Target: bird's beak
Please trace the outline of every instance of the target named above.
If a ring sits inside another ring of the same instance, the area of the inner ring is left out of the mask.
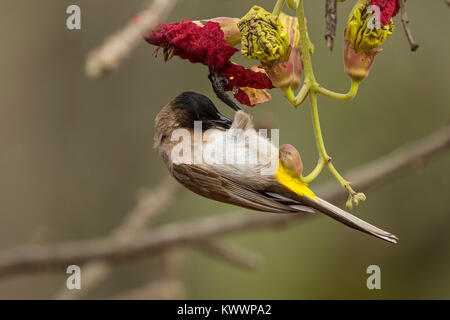
[[[232,120],[220,114],[218,119],[208,120],[208,123],[212,125],[211,126],[219,128],[228,129],[229,129],[232,124]]]

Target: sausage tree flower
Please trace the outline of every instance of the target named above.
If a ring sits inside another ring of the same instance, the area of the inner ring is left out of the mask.
[[[207,20],[177,22],[169,24],[162,24],[150,33],[144,36],[146,41],[159,47],[154,54],[162,47],[165,61],[169,60],[175,55],[194,63],[201,63],[208,66],[210,73],[213,71],[227,79],[226,90],[232,92],[234,96],[240,103],[250,106],[271,100],[271,95],[264,89],[280,88],[284,90],[290,88],[294,90],[300,86],[302,71],[300,36],[297,18],[286,15],[282,13],[278,16],[270,13],[258,6],[254,6],[242,19],[225,17],[214,18]],[[231,57],[239,50],[233,47],[241,42],[241,52],[246,58],[259,60],[262,66],[244,67],[230,61]]]
[[[289,41],[289,56],[287,61],[277,61],[270,67],[265,67],[266,71],[274,86],[278,88],[285,89],[292,88],[290,89],[295,90],[300,86],[303,67],[301,59],[301,51],[299,27],[298,28],[297,18],[289,16],[281,12],[279,19],[286,29],[288,33]]]
[[[354,50],[358,53],[362,51],[368,51],[378,47],[386,40],[387,36],[391,35],[394,29],[394,24],[392,20],[386,25],[380,25],[380,27],[371,26],[368,22],[372,17],[373,12],[367,10],[370,4],[370,0],[358,0],[350,14],[345,31],[346,40],[350,42]]]
[[[358,0],[350,14],[345,31],[344,54],[344,59],[345,71],[354,81],[360,81],[366,78],[373,63],[375,55],[382,51],[382,49],[376,49],[383,44],[386,39],[394,30],[394,23],[391,17],[398,13],[398,4],[397,0]],[[380,20],[380,24],[374,25],[369,23],[373,16],[375,10],[367,10],[371,6],[378,6],[380,15],[375,18]]]
[[[259,60],[266,71],[273,85],[278,88],[285,89],[290,88],[294,90],[300,86],[302,71],[300,37],[297,18],[289,16],[283,13],[277,16],[258,6],[253,6],[249,12],[240,20],[238,24],[241,34],[241,52],[246,58]]]
[[[236,29],[232,26],[233,21],[222,18],[219,22],[213,21],[208,21],[203,25],[202,21],[196,23],[187,20],[180,22],[169,24],[162,24],[149,34],[145,36],[145,40],[151,44],[164,48],[164,56],[166,60],[170,59],[174,54],[193,63],[201,63],[209,67],[210,73],[213,69],[220,75],[226,76],[228,81],[226,90],[232,91],[236,99],[240,102],[247,105],[252,106],[258,103],[267,101],[270,97],[267,93],[258,91],[262,89],[270,89],[274,87],[265,72],[254,71],[231,62],[230,59],[233,54],[239,50],[230,45],[226,40],[234,42],[235,34],[233,34]],[[227,39],[220,23],[221,22],[227,31]]]
[[[259,60],[265,66],[271,66],[278,61],[287,61],[289,56],[290,47],[289,42],[289,37],[286,28],[278,17],[268,12],[261,7],[255,5],[250,10],[239,22],[238,25],[241,35],[241,52],[246,58]]]

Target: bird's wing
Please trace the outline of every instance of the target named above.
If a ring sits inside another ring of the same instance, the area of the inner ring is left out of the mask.
[[[398,239],[395,235],[378,228],[319,198],[313,199],[307,196],[300,196],[292,192],[282,185],[277,183],[267,190],[256,190],[247,185],[242,185],[207,168],[198,165],[174,164],[172,174],[179,182],[192,191],[205,197],[215,200],[235,205],[254,210],[276,213],[291,213],[304,212],[313,213],[317,211],[321,212],[342,223],[350,227],[382,239],[389,242],[396,243]]]
[[[215,200],[235,205],[254,210],[277,213],[283,213],[306,212],[311,213],[315,212],[311,208],[304,206],[296,200],[287,201],[276,197],[275,193],[271,194],[267,194],[253,189],[247,186],[243,186],[238,183],[220,175],[212,170],[199,165],[177,164],[173,164],[172,174],[179,182],[192,191],[205,197]]]

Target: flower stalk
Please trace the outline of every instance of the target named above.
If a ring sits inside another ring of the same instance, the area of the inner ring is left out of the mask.
[[[293,106],[298,107],[309,95],[316,144],[319,155],[319,159],[316,166],[311,173],[305,176],[301,176],[299,179],[307,183],[311,182],[320,174],[324,167],[327,167],[328,169],[339,182],[349,193],[349,198],[346,204],[348,208],[352,208],[353,204],[357,205],[361,201],[365,200],[365,194],[355,192],[351,186],[349,181],[342,177],[332,163],[331,159],[326,150],[322,134],[318,110],[317,97],[317,93],[339,100],[350,100],[355,96],[358,90],[359,81],[352,79],[350,90],[346,93],[336,93],[321,86],[317,81],[314,74],[309,48],[310,46],[303,6],[303,0],[298,0],[297,13],[302,51],[301,57],[304,70],[304,83],[296,97],[291,87],[284,90],[287,99]]]
[[[277,0],[276,4],[275,5],[274,9],[272,13],[273,15],[278,16],[281,12],[285,2],[285,0]]]

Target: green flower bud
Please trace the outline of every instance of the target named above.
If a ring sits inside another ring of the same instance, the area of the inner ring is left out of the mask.
[[[289,37],[287,32],[280,19],[259,6],[253,6],[249,12],[237,23],[241,34],[241,52],[246,58],[259,60],[265,66],[271,66],[278,61],[287,61],[290,53]]]

